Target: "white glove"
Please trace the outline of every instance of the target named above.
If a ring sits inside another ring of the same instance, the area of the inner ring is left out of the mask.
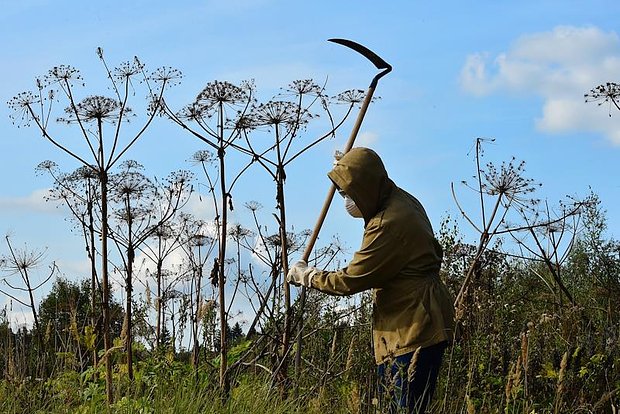
[[[302,260],[300,260],[293,265],[289,270],[287,276],[287,281],[292,284],[296,286],[300,286],[311,287],[311,283],[314,276],[318,271],[315,267],[308,266],[306,262]]]
[[[336,150],[334,154],[333,167],[335,167],[340,160],[344,155],[344,153],[338,150]]]

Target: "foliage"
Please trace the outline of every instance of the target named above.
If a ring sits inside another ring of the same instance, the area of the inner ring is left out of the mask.
[[[0,412],[271,413],[377,413],[376,369],[371,347],[372,295],[368,292],[349,298],[329,297],[314,291],[299,296],[284,280],[290,256],[304,249],[310,232],[287,225],[285,204],[286,167],[310,148],[334,136],[353,109],[363,100],[363,91],[347,91],[331,97],[312,80],[294,81],[272,100],[258,103],[254,83],[209,82],[193,101],[179,111],[171,110],[163,94],[181,75],[169,67],[147,73],[138,58],[110,71],[98,48],[114,96],[75,95],[84,82],[79,72],[70,66],[56,66],[36,82],[36,91],[19,94],[9,102],[16,124],[33,124],[46,140],[83,165],[72,174],[61,174],[50,160],[38,166],[55,180],[48,199],[66,205],[83,237],[91,266],[89,280],[78,283],[59,278],[37,307],[32,293],[38,286],[30,282],[28,271],[43,257],[35,251],[13,251],[2,260],[5,271],[22,276],[35,327],[12,327],[5,308],[0,314]],[[462,181],[481,205],[478,214],[468,213],[452,188],[460,214],[480,237],[475,244],[467,243],[456,221],[444,219],[438,237],[445,253],[441,277],[457,299],[459,330],[445,356],[432,413],[526,413],[617,412],[620,383],[620,243],[607,237],[605,214],[595,193],[581,201],[568,199],[555,208],[535,197],[539,184],[525,176],[525,162],[481,163],[483,139],[477,139],[474,181]],[[192,157],[206,188],[213,218],[197,218],[183,210],[193,192],[192,174],[180,170],[161,182],[146,177],[137,161],[120,161],[157,115],[169,119],[206,146]],[[252,224],[229,223],[227,214],[235,209],[233,193],[244,173],[259,165],[274,182],[275,208],[262,214],[258,202],[247,202]],[[121,134],[121,125],[137,114],[126,104],[139,80],[147,90],[146,120],[136,130]],[[311,264],[328,268],[343,267],[345,248],[336,237],[311,253]],[[68,106],[55,120],[72,127],[83,137],[82,148],[65,146],[51,122],[54,104],[61,99]],[[608,84],[591,90],[590,99],[617,106],[618,85]],[[309,123],[321,118],[326,120],[325,131],[308,140]],[[112,299],[112,281],[124,287],[125,310]],[[247,315],[235,309],[242,297],[253,311]],[[342,117],[331,112],[330,103],[342,103]],[[114,241],[119,254],[108,255],[107,239]]]

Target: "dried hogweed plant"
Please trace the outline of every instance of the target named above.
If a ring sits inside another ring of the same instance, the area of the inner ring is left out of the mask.
[[[604,104],[609,104],[609,115],[611,118],[611,109],[612,105],[618,110],[620,110],[620,106],[619,102],[620,96],[620,85],[616,83],[611,82],[607,82],[607,83],[599,85],[589,91],[588,93],[584,94],[585,102],[596,102],[598,106],[602,106]]]
[[[452,193],[455,201],[462,215],[466,220],[480,235],[477,247],[466,273],[455,302],[455,306],[457,310],[457,320],[462,318],[462,308],[468,288],[480,265],[480,260],[487,249],[493,237],[506,227],[508,214],[515,210],[525,211],[534,209],[539,201],[531,196],[539,185],[531,179],[524,177],[525,162],[517,162],[514,157],[508,163],[504,162],[498,167],[492,163],[488,163],[485,167],[481,167],[481,159],[483,155],[482,143],[488,140],[477,137],[475,158],[477,169],[474,179],[475,185],[463,180],[462,184],[476,193],[479,200],[480,223],[476,223],[472,215],[467,214],[459,202],[453,184]]]
[[[483,154],[482,143],[486,140],[479,137],[476,141],[476,157],[477,173],[474,177],[475,185],[463,180],[465,186],[477,193],[479,201],[480,223],[476,223],[471,215],[466,213],[456,197],[454,185],[452,187],[453,197],[463,217],[480,235],[479,241],[469,265],[455,302],[458,321],[463,317],[463,306],[469,285],[479,272],[483,255],[493,238],[504,235],[510,235],[520,251],[514,256],[527,258],[544,263],[549,270],[552,278],[551,283],[557,285],[564,296],[574,303],[572,296],[564,284],[560,273],[561,265],[567,258],[576,236],[580,215],[584,202],[571,199],[560,203],[558,208],[550,208],[548,202],[535,198],[534,193],[541,185],[530,178],[525,177],[525,161],[518,162],[514,157],[508,162],[503,162],[499,167],[492,163],[487,163],[485,167],[481,167],[480,161]]]
[[[101,221],[101,258],[103,333],[105,351],[104,355],[106,370],[106,394],[108,402],[112,402],[112,370],[109,356],[112,345],[110,334],[110,288],[108,266],[108,176],[111,169],[149,128],[156,114],[147,107],[143,122],[135,131],[127,131],[122,127],[135,113],[128,104],[135,95],[138,84],[146,86],[148,101],[162,102],[164,94],[180,76],[180,72],[168,69],[162,69],[149,73],[137,58],[124,63],[111,70],[106,62],[102,48],[97,48],[97,55],[104,67],[108,81],[113,93],[112,97],[94,94],[83,94],[81,88],[85,87],[84,79],[77,69],[68,65],[59,65],[49,70],[46,75],[36,79],[34,91],[21,92],[8,102],[9,108],[13,110],[11,117],[18,126],[34,125],[45,139],[62,152],[93,172],[98,177]],[[56,125],[74,128],[81,140],[66,142],[61,138],[67,134],[57,129],[51,121],[57,121]],[[65,108],[58,111],[57,104]]]

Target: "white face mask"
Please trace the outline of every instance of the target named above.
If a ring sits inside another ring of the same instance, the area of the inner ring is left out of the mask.
[[[345,208],[349,215],[350,215],[355,218],[363,218],[363,217],[362,213],[354,202],[351,198],[345,195],[344,200]]]

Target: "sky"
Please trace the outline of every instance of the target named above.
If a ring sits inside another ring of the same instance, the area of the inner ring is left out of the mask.
[[[112,66],[137,56],[150,68],[170,65],[184,72],[182,82],[169,94],[169,103],[177,109],[190,102],[207,83],[214,80],[240,81],[252,78],[263,97],[270,97],[293,80],[313,78],[334,94],[346,89],[365,89],[376,72],[370,63],[351,51],[326,40],[334,37],[354,40],[370,48],[391,64],[395,70],[380,81],[376,94],[380,98],[371,105],[356,144],[371,147],[380,154],[392,179],[423,202],[436,231],[444,217],[460,217],[449,187],[455,182],[459,197],[472,197],[458,183],[474,174],[473,148],[476,137],[495,138],[485,146],[485,159],[498,164],[513,157],[526,162],[526,175],[543,184],[537,195],[553,204],[567,195],[583,198],[591,192],[598,194],[607,213],[609,237],[617,237],[620,220],[617,168],[620,151],[620,113],[608,105],[585,104],[583,94],[601,83],[618,80],[620,69],[620,39],[617,28],[620,3],[614,0],[571,1],[567,0],[444,2],[396,1],[383,2],[355,0],[299,2],[276,0],[108,1],[104,2],[25,0],[16,3],[3,0],[0,15],[1,64],[0,69],[0,102],[5,103],[20,92],[33,89],[35,79],[57,64],[69,64],[82,70],[88,94],[106,94],[105,75],[94,50],[101,46]],[[65,276],[76,279],[88,269],[78,235],[70,233],[66,211],[42,200],[51,180],[34,172],[40,161],[54,159],[65,172],[79,166],[43,140],[35,129],[12,125],[9,106],[0,104],[0,231],[18,246],[46,250],[46,261],[56,261]],[[336,138],[314,149],[290,169],[286,180],[289,222],[296,229],[312,228],[328,187],[326,172],[330,169],[333,151],[343,146],[349,131],[344,129]],[[176,169],[190,167],[186,161],[201,145],[198,141],[161,119],[126,157],[141,161],[149,174],[161,177]],[[237,205],[257,199],[269,210],[274,206],[272,181],[258,170],[240,183],[234,195]],[[348,217],[336,200],[321,235],[337,234],[352,251],[358,246],[362,224]],[[475,242],[476,236],[463,221],[461,227],[467,241]],[[248,220],[247,214],[237,208],[233,219]],[[6,246],[0,243],[0,254],[7,254]],[[208,214],[196,201],[195,210]]]

